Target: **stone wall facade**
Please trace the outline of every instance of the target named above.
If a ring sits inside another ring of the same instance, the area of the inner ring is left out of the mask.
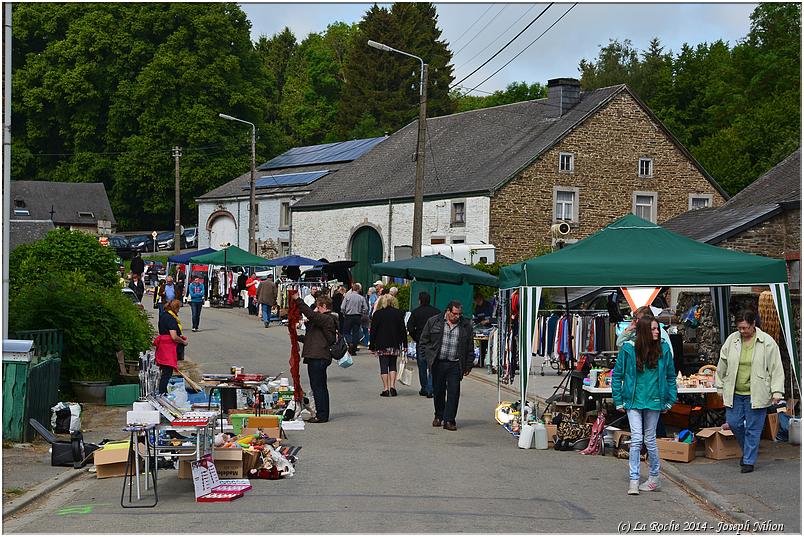
[[[236,223],[234,234],[228,241],[244,250],[249,250],[248,241],[249,211],[249,198],[244,198],[209,201],[203,200],[198,202],[198,249],[211,247],[215,249],[220,249],[220,244],[211,244],[212,236],[210,226],[214,224],[214,219],[210,222],[210,216],[221,211],[227,211],[232,217]],[[287,196],[257,196],[256,200],[258,217],[255,233],[259,246],[266,244],[270,251],[264,252],[271,257],[275,257],[280,253],[282,241],[289,247],[290,235],[290,227],[280,227],[281,202],[291,202],[291,195]]]
[[[788,254],[801,253],[801,209],[796,209],[782,212],[766,221],[720,243],[717,246],[753,254],[785,259]]]
[[[510,263],[530,258],[540,244],[550,244],[550,227],[554,222],[554,187],[577,188],[578,219],[569,238],[580,240],[632,211],[635,192],[656,193],[656,223],[660,223],[689,210],[689,194],[712,195],[712,206],[719,206],[725,200],[716,189],[628,93],[622,92],[538,159],[528,168],[496,192],[491,201],[491,243],[497,247],[497,261]],[[573,153],[574,165],[572,172],[559,172],[560,153]],[[639,177],[639,158],[652,158],[653,172],[651,177]]]

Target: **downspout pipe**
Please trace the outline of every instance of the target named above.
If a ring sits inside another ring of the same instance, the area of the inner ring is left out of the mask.
[[[392,201],[389,197],[388,202],[388,250],[387,261],[391,262],[392,254],[392,244],[391,240],[392,234],[392,226],[393,210]]]

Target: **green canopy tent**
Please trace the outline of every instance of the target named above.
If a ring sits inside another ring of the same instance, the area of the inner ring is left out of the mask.
[[[232,266],[266,266],[268,261],[267,259],[254,255],[235,246],[230,246],[217,251],[193,257],[189,260],[194,263],[229,267]]]
[[[734,285],[767,286],[771,288],[797,384],[800,366],[793,341],[794,329],[785,261],[719,248],[684,237],[633,215],[627,215],[585,239],[553,253],[501,268],[500,277],[500,290],[520,289],[519,333],[525,336],[520,338],[521,374],[521,393],[524,401],[527,391],[527,375],[531,354],[530,350],[542,289],[560,287],[648,287],[671,286],[720,288]]]
[[[414,280],[411,290],[411,297],[416,296],[419,291],[427,291],[432,295],[434,306],[441,309],[451,300],[459,300],[465,304],[470,304],[472,299],[472,285],[484,285],[498,287],[498,279],[494,276],[453,260],[440,254],[435,254],[416,258],[373,264],[372,269],[373,273]],[[465,308],[464,315],[471,316],[471,308]],[[410,310],[414,309],[415,305],[411,298]]]

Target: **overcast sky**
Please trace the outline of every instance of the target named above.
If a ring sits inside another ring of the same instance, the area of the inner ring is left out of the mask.
[[[546,83],[547,79],[568,76],[579,77],[578,65],[581,58],[594,59],[601,45],[606,45],[610,39],[630,39],[637,49],[644,50],[652,37],[658,37],[666,50],[678,51],[683,43],[695,44],[723,39],[733,45],[747,34],[750,23],[749,16],[757,4],[703,4],[641,4],[578,4],[564,18],[509,65],[477,89],[489,92],[498,90],[515,81]],[[437,3],[438,24],[453,53],[454,74],[456,83],[489,58],[539,14],[548,4],[499,3],[493,4]],[[371,4],[365,3],[291,4],[240,4],[252,23],[252,37],[255,41],[262,35],[271,36],[288,26],[299,42],[311,32],[322,32],[333,22],[358,23]],[[572,5],[556,3],[503,52],[482,69],[461,84],[467,89],[474,87],[529,45]]]

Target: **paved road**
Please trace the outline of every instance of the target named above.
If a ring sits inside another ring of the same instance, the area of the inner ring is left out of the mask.
[[[161,531],[174,527],[190,533],[239,531],[274,532],[278,527],[287,532],[431,533],[436,532],[531,533],[556,532],[587,533],[616,532],[621,522],[696,522],[708,524],[711,533],[717,528],[717,518],[668,482],[662,492],[627,497],[627,462],[610,457],[585,457],[576,453],[517,449],[514,440],[492,420],[492,412],[496,402],[496,387],[470,379],[463,382],[457,433],[432,427],[432,402],[417,395],[418,387],[401,387],[397,398],[381,398],[376,360],[361,351],[352,369],[329,368],[332,421],[289,434],[289,444],[303,446],[295,477],[279,481],[254,481],[254,489],[232,504],[195,504],[190,481],[177,479],[174,471],[160,471],[160,503],[152,510],[126,510],[119,508],[120,479],[86,479],[27,514],[5,523],[5,531],[63,533]],[[275,373],[286,368],[289,353],[286,328],[266,328],[241,311],[204,309],[200,332],[190,334],[188,357],[202,364],[207,372],[225,371],[232,364],[242,365],[248,372]],[[190,326],[189,308],[182,308],[183,326]],[[305,370],[301,371],[305,388],[308,384]]]

